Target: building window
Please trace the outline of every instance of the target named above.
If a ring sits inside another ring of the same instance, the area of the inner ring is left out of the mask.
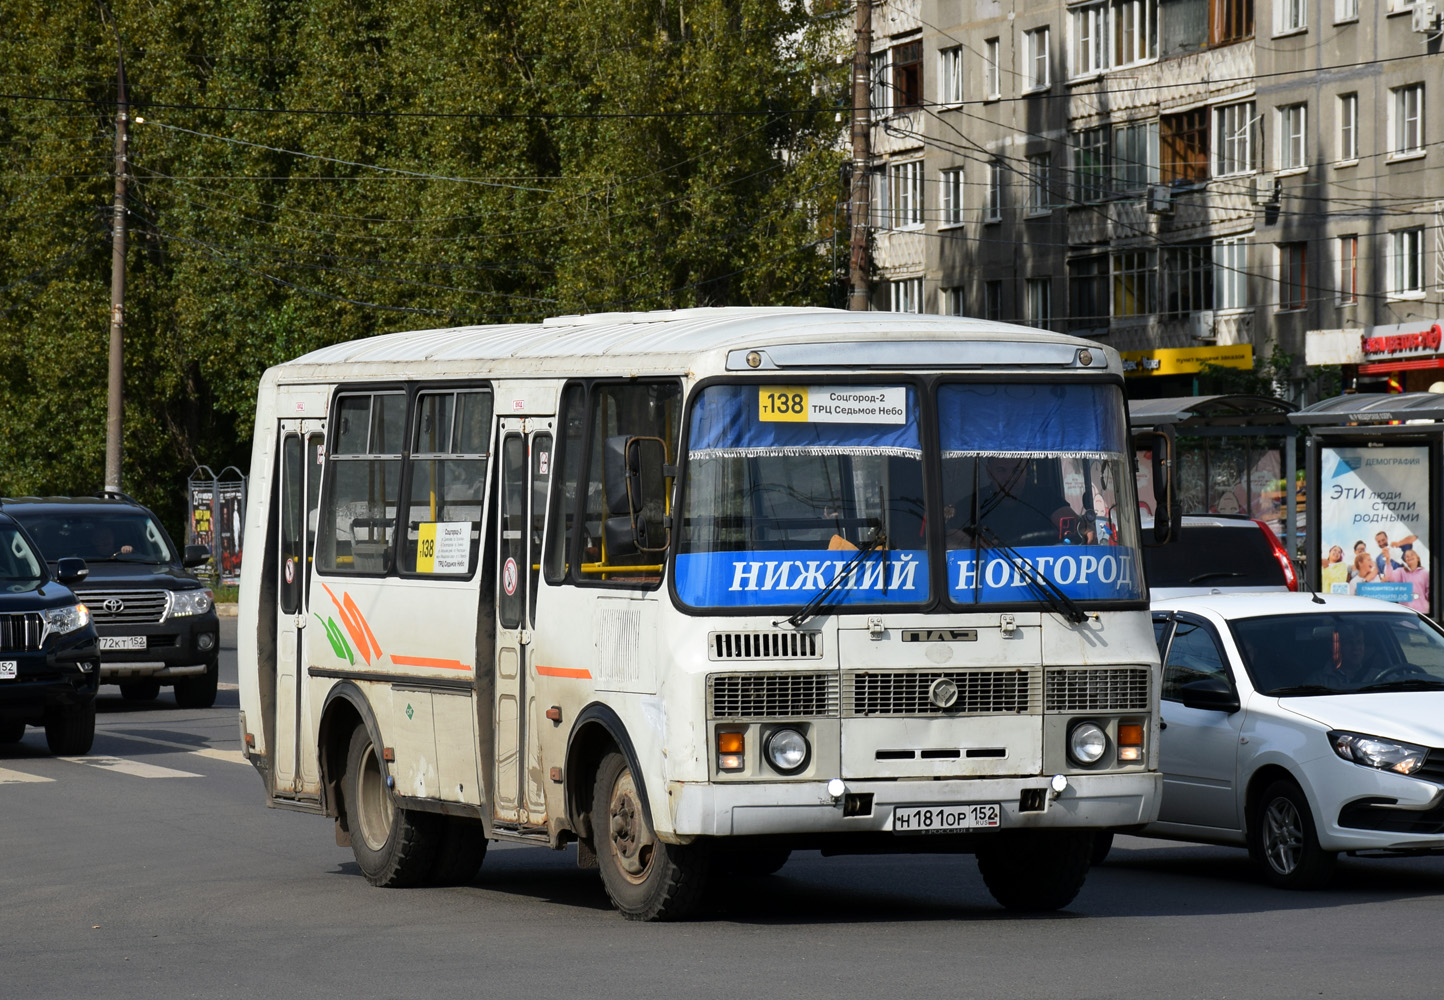
[[[885,117],[890,114],[892,105],[889,65],[889,52],[884,51],[871,53],[869,63],[869,92],[872,116],[875,119]]]
[[[941,226],[956,226],[964,223],[964,170],[960,168],[947,168],[940,172],[941,182],[940,204],[941,210]]]
[[[871,174],[872,187],[870,200],[871,224],[874,229],[884,230],[892,228],[889,176],[890,172],[886,169],[874,169]]]
[[[1003,198],[1003,164],[1001,160],[995,159],[987,164],[987,187],[983,218],[984,222],[991,223],[1000,221],[1002,216]]]
[[[1209,31],[1209,45],[1230,44],[1250,38],[1254,33],[1254,0],[1211,0]]]
[[[1278,168],[1282,171],[1301,169],[1307,167],[1306,138],[1306,104],[1300,103],[1280,107],[1277,112],[1278,126]]]
[[[1414,84],[1392,89],[1390,133],[1391,137],[1390,155],[1403,156],[1423,152],[1423,84]]]
[[[1231,237],[1216,240],[1214,244],[1214,282],[1215,308],[1221,310],[1246,308],[1248,303],[1247,286],[1247,237]]]
[[[1155,270],[1152,251],[1127,251],[1114,254],[1112,258],[1112,292],[1111,315],[1116,317],[1148,315],[1156,311],[1155,296]]]
[[[1161,116],[1159,122],[1160,178],[1162,184],[1201,183],[1209,178],[1210,142],[1208,109],[1198,108],[1189,111]]]
[[[1107,128],[1098,127],[1077,132],[1073,136],[1073,180],[1074,200],[1085,203],[1100,201],[1106,195],[1107,145]]]
[[[1284,33],[1304,30],[1307,26],[1306,7],[1306,0],[1276,0],[1277,4],[1276,11],[1278,22],[1276,26],[1276,33]]]
[[[986,97],[990,99],[999,99],[1001,95],[1000,74],[1000,41],[997,37],[985,40],[984,63],[984,86]]]
[[[1052,314],[1051,278],[1027,278],[1026,289],[1027,322],[1030,326],[1046,329],[1051,328]]]
[[[960,286],[954,286],[942,289],[942,300],[941,304],[945,315],[958,316],[966,316],[966,299],[965,288]]]
[[[1026,86],[1030,89],[1044,89],[1050,86],[1049,41],[1049,27],[1042,27],[1025,33]]]
[[[1123,66],[1145,61],[1155,57],[1157,50],[1157,12],[1158,0],[1108,0],[1109,26],[1113,39],[1112,66]]]
[[[1027,211],[1030,215],[1048,214],[1052,208],[1051,183],[1051,155],[1045,153],[1028,157],[1029,187]]]
[[[921,277],[897,279],[890,282],[891,309],[895,312],[916,313],[922,312],[922,303],[923,281]]]
[[[1338,247],[1339,278],[1338,285],[1338,304],[1345,305],[1356,303],[1358,299],[1358,235],[1349,235],[1338,238]]]
[[[1278,310],[1297,310],[1305,308],[1307,303],[1307,262],[1306,243],[1300,242],[1278,244]]]
[[[1335,8],[1334,21],[1337,23],[1357,20],[1359,15],[1358,0],[1335,0],[1334,4]]]
[[[1071,55],[1071,76],[1078,77],[1101,72],[1106,66],[1105,8],[1103,3],[1094,3],[1070,9],[1072,38]]]
[[[923,98],[922,73],[922,40],[916,39],[893,47],[891,51],[891,74],[894,107],[898,110],[907,110],[921,106]]]
[[[921,160],[889,163],[890,220],[892,229],[920,228],[923,223],[923,165]]]
[[[1108,257],[1096,256],[1077,258],[1068,262],[1069,330],[1095,330],[1108,327]]]
[[[1113,169],[1114,191],[1118,193],[1130,193],[1139,191],[1148,185],[1159,183],[1159,127],[1157,121],[1115,126],[1113,130]]]
[[[1003,309],[1002,303],[1003,295],[1003,282],[999,280],[992,280],[984,282],[984,319],[1001,322]]]
[[[1253,102],[1243,102],[1218,108],[1215,113],[1215,139],[1213,145],[1215,155],[1213,174],[1218,177],[1248,173],[1256,169],[1254,136],[1257,126]]]
[[[1358,95],[1354,93],[1341,95],[1338,99],[1339,127],[1339,160],[1345,162],[1357,161],[1359,155],[1358,140]]]
[[[1418,227],[1392,232],[1390,236],[1389,275],[1389,295],[1401,297],[1422,295],[1424,291],[1424,254],[1423,227]]]
[[[1214,307],[1213,294],[1214,270],[1211,244],[1205,242],[1163,248],[1161,275],[1162,283],[1161,314],[1177,318]]]
[[[941,50],[939,54],[939,70],[940,102],[944,104],[958,104],[964,100],[963,73],[963,50],[959,45]]]

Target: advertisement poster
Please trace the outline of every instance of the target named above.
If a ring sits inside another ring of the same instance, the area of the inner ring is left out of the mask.
[[[204,545],[214,550],[213,499],[215,490],[210,482],[202,484],[193,481],[190,486],[190,519],[187,544]]]
[[[218,546],[212,549],[213,555],[217,556],[221,583],[234,584],[239,582],[242,552],[242,524],[244,515],[245,483],[241,481],[217,481],[215,494],[218,522],[215,527]]]
[[[1433,615],[1430,586],[1428,449],[1424,446],[1361,447],[1336,446],[1320,448],[1320,535],[1321,590],[1331,593],[1348,593],[1396,602]]]

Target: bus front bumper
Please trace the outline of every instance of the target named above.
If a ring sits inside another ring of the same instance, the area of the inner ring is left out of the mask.
[[[700,836],[749,836],[826,833],[892,833],[895,810],[913,807],[996,803],[999,807],[999,829],[1056,829],[1133,827],[1156,820],[1161,792],[1161,776],[1155,772],[1067,775],[1067,785],[1056,794],[1050,786],[1051,777],[955,780],[847,781],[842,795],[834,798],[826,782],[712,784],[671,782],[668,787],[675,836],[684,838]]]

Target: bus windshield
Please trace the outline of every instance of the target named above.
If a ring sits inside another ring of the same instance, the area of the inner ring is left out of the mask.
[[[828,605],[920,605],[933,599],[931,566],[945,566],[946,596],[955,605],[1016,604],[1142,599],[1133,487],[1120,390],[1108,384],[960,383],[937,386],[940,452],[934,456],[921,442],[918,389],[911,385],[713,385],[703,390],[691,411],[685,484],[677,522],[674,585],[679,599],[694,608],[796,607],[829,588]],[[924,480],[941,484],[940,532],[930,532]],[[928,538],[941,539],[941,551],[930,551]]]

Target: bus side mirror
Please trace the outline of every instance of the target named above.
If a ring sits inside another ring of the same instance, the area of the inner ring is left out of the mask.
[[[665,474],[666,448],[662,438],[618,435],[604,441],[604,487],[608,516],[603,523],[603,536],[608,558],[646,552],[662,552],[667,548],[669,532],[664,523]]]
[[[1148,452],[1151,457],[1152,482],[1155,499],[1153,514],[1153,543],[1160,545],[1175,541],[1181,530],[1182,509],[1178,498],[1177,483],[1176,438],[1172,425],[1162,425],[1134,435],[1135,458],[1139,452]]]

